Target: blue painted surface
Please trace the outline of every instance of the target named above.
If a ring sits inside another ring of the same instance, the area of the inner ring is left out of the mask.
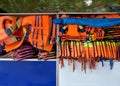
[[[30,61],[0,61],[0,86],[56,86],[56,62],[54,61],[45,61],[47,62],[41,61],[32,61],[34,62]]]

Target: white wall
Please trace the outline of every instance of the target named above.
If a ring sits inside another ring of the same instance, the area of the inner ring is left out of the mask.
[[[67,61],[63,62],[65,63],[65,67],[61,69],[59,66],[59,86],[120,86],[120,62],[114,62],[114,66],[112,70],[110,70],[109,62],[104,62],[105,66],[103,67],[102,67],[100,62],[96,64],[96,70],[92,70],[92,72],[88,67],[87,70],[86,74],[80,69],[81,67],[80,63],[76,62],[75,65],[76,63],[76,69],[74,73],[72,70],[72,65],[70,66],[69,67]]]

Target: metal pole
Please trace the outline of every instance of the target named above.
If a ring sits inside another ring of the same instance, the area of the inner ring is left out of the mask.
[[[52,13],[0,13],[0,15],[8,15],[6,16],[11,15],[16,16],[19,15],[17,16],[27,15],[25,16],[30,15],[56,15],[57,13],[58,12],[54,12]]]
[[[59,14],[120,14],[120,12],[59,12]]]
[[[59,24],[57,24],[56,30],[57,28],[56,32],[57,30],[56,35],[56,86],[59,86],[59,63],[58,50],[59,38]],[[59,13],[55,16],[58,18],[59,18]]]
[[[49,13],[45,12],[47,13],[43,12],[44,13],[40,12],[42,13],[0,13],[0,15],[8,15],[6,16],[11,15],[17,15],[15,16],[20,15],[18,16],[25,15],[57,15],[60,14],[58,15],[63,14],[120,14],[120,12],[53,12]]]

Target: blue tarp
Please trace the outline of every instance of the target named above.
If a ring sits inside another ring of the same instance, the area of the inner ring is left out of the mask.
[[[85,25],[95,27],[107,27],[114,26],[120,24],[120,18],[57,18],[59,19],[54,19],[53,22],[55,24],[64,24],[62,25],[70,24],[74,24]]]

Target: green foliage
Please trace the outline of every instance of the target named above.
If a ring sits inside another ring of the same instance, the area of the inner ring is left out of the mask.
[[[16,12],[21,12],[25,13],[30,12],[42,12],[40,11],[44,12],[42,11],[47,12],[62,11],[71,12],[92,12],[101,11],[103,12],[110,11],[106,6],[105,8],[105,4],[111,3],[112,4],[118,4],[120,1],[120,0],[93,0],[93,1],[92,5],[88,7],[83,0],[0,0],[0,8],[4,9],[5,11],[13,13],[13,12],[18,13]]]

